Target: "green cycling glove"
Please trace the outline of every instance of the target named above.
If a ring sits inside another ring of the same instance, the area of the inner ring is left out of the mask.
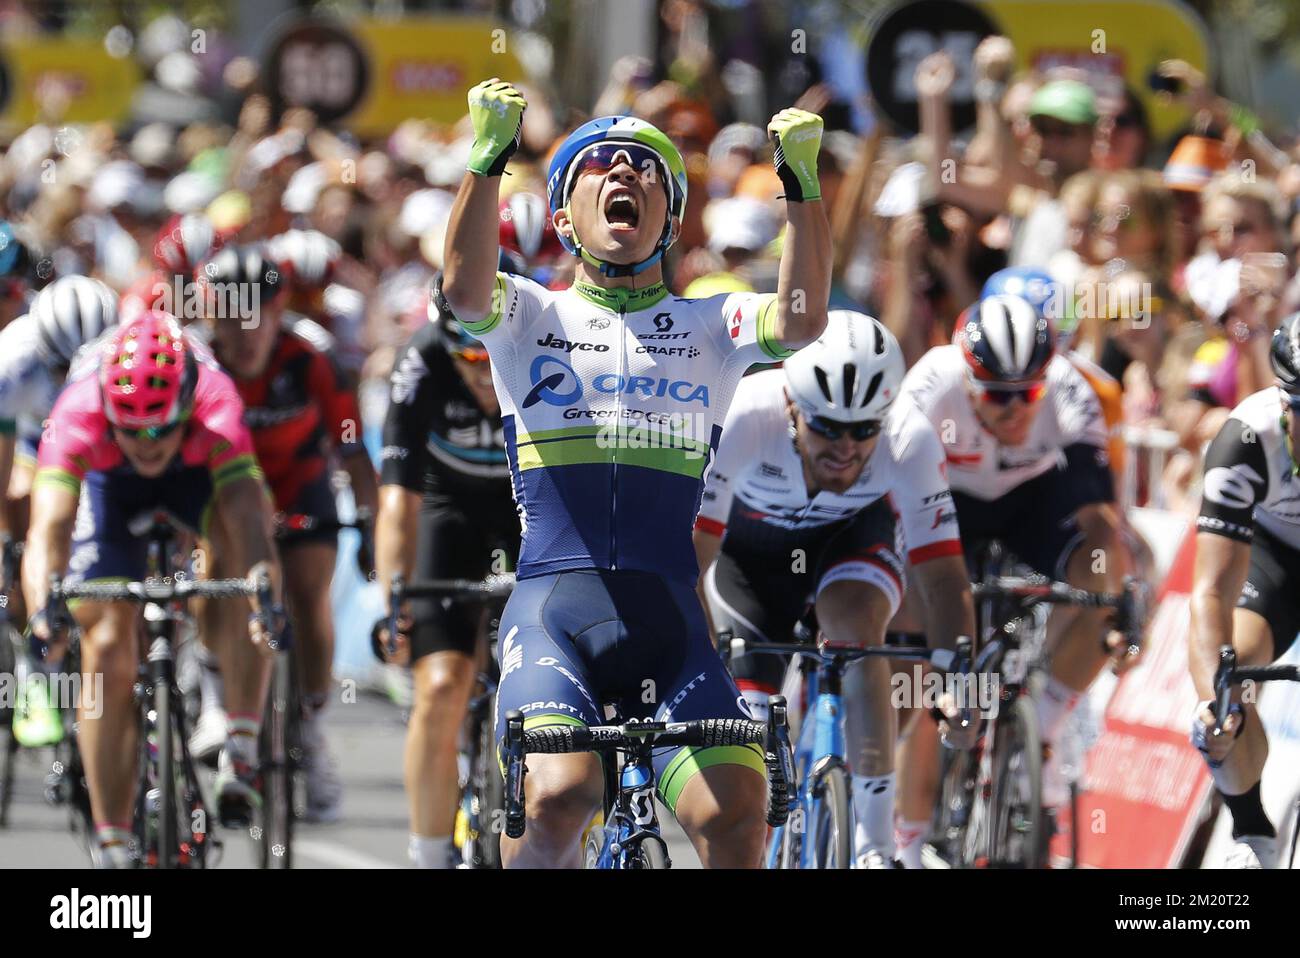
[[[817,200],[822,197],[817,171],[817,158],[820,148],[823,126],[823,118],[813,113],[788,107],[774,116],[768,126],[768,131],[776,140],[774,164],[785,189],[786,200],[798,202]]]
[[[518,147],[521,135],[523,112],[527,105],[524,97],[511,85],[495,77],[473,87],[468,94],[470,116],[475,137],[467,167],[470,172],[482,176],[499,176]]]

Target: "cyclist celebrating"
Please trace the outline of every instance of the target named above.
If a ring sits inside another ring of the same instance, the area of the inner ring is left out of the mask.
[[[486,349],[463,330],[436,286],[430,308],[431,320],[406,345],[394,367],[383,440],[380,508],[376,525],[376,564],[380,582],[387,584],[398,571],[406,578],[478,578],[513,567],[519,552],[519,521],[511,494],[501,415]],[[457,758],[458,739],[474,684],[480,627],[478,608],[455,606],[447,610],[440,601],[416,599],[402,609],[395,661],[411,661],[414,674],[414,699],[406,743],[405,774],[411,817],[410,856],[420,868],[449,868],[458,779]],[[387,657],[386,617],[376,627],[380,653]]]
[[[466,330],[483,341],[491,357],[514,490],[523,525],[518,581],[501,620],[497,734],[504,735],[503,714],[518,707],[530,726],[602,723],[604,704],[613,701],[625,716],[685,719],[746,716],[737,691],[714,649],[695,589],[699,572],[690,538],[703,475],[736,386],[749,364],[782,358],[822,332],[829,295],[831,248],[816,166],[822,123],[816,115],[793,109],[776,114],[768,128],[776,140],[775,163],[786,191],[788,226],[777,295],[737,294],[694,300],[670,297],[662,281],[662,259],[680,230],[688,186],[681,153],[659,129],[632,117],[600,117],[579,127],[556,149],[548,170],[548,206],[561,243],[580,260],[574,286],[559,292],[497,271],[499,176],[520,140],[524,98],[509,85],[493,78],[468,94],[475,141],[447,231],[443,293]],[[660,794],[683,826],[705,866],[758,866],[765,838],[762,758],[753,748],[669,749],[655,759]],[[526,835],[502,843],[503,860],[516,866],[562,866],[576,863],[579,835],[600,806],[603,788],[599,761],[591,755],[534,755],[529,758]]]
[[[878,647],[902,597],[904,561],[896,546],[895,509],[924,602],[928,634],[936,644],[955,649],[956,637],[974,635],[973,605],[946,477],[943,445],[922,413],[907,400],[896,402],[904,376],[904,361],[898,341],[876,320],[858,312],[835,310],[822,337],[787,360],[782,371],[770,370],[747,377],[737,390],[706,485],[694,537],[704,587],[715,622],[756,642],[785,642],[811,599],[822,631],[834,642]],[[898,731],[887,661],[866,659],[845,676],[846,732],[853,773],[856,857],[860,867],[889,867],[894,857],[894,743]],[[766,713],[766,694],[778,690],[784,664],[775,656],[755,654],[737,662],[738,682],[755,712]]]
[[[375,474],[360,438],[360,416],[354,398],[334,364],[297,329],[282,323],[284,289],[278,267],[253,247],[228,245],[196,271],[206,328],[217,361],[232,378],[244,406],[244,421],[250,430],[259,466],[273,492],[277,513],[331,522],[338,520],[330,473],[331,453],[337,451],[351,482],[358,509],[372,515],[378,499]],[[281,545],[289,607],[296,635],[300,637],[307,783],[307,810],[310,820],[334,820],[340,812],[341,783],[330,759],[322,715],[329,696],[334,646],[333,615],[330,598],[337,551],[337,530],[327,527],[298,534]],[[232,302],[251,305],[256,312],[250,317],[224,307]],[[232,635],[230,627],[207,629],[208,641]],[[204,608],[219,618],[230,607],[208,602]],[[211,741],[196,730],[196,755]],[[214,725],[212,705],[204,701],[208,729]]]
[[[44,423],[65,380],[77,350],[117,323],[118,298],[103,282],[82,276],[68,276],[55,281],[36,296],[30,311],[0,331],[0,489],[9,491],[0,503],[0,536],[22,538],[26,531],[26,521],[15,521],[15,504],[27,498]]]
[[[1242,700],[1236,689],[1230,716],[1218,728],[1212,708],[1219,647],[1232,644],[1242,666],[1266,665],[1282,656],[1300,631],[1300,607],[1295,598],[1300,582],[1300,517],[1293,506],[1300,490],[1294,451],[1300,435],[1300,314],[1291,314],[1273,335],[1269,358],[1277,383],[1246,398],[1232,411],[1205,454],[1203,494],[1197,526],[1197,549],[1190,608],[1189,665],[1201,704],[1193,721],[1192,741],[1205,756],[1214,782],[1232,816],[1234,845],[1225,863],[1234,868],[1274,868],[1279,860],[1277,834],[1262,805],[1260,784],[1269,744],[1254,701]]]
[[[958,343],[933,348],[909,371],[902,390],[921,408],[943,441],[962,541],[969,554],[989,539],[1000,539],[1019,559],[1046,576],[1091,591],[1120,591],[1130,559],[1119,531],[1112,476],[1108,466],[1107,437],[1097,396],[1078,371],[1054,350],[1054,331],[1041,306],[1022,296],[1006,292],[985,296],[959,319]],[[1048,644],[1054,651],[1050,678],[1036,702],[1044,745],[1054,742],[1079,697],[1106,664],[1108,646],[1119,651],[1121,637],[1111,634],[1103,645],[1107,611],[1066,606],[1055,609],[1048,623]],[[1068,800],[1056,761],[1049,761],[1044,779],[1044,805],[1054,809]]]
[[[236,391],[204,347],[185,334],[174,316],[150,310],[128,321],[71,372],[69,385],[56,401],[38,455],[30,530],[23,567],[23,588],[29,609],[41,610],[31,618],[32,633],[50,644],[50,657],[61,658],[65,637],[52,634],[46,602],[51,574],[68,572],[68,582],[140,578],[145,570],[146,544],[129,533],[128,522],[143,511],[164,510],[205,539],[207,554],[221,556],[228,567],[254,576],[266,570],[279,596],[279,570],[271,548],[271,515]],[[83,677],[104,676],[100,712],[80,711],[78,736],[85,765],[102,866],[128,867],[138,725],[132,694],[139,663],[137,608],[130,602],[81,602],[73,608],[82,636]],[[221,755],[216,787],[222,820],[246,815],[257,798],[253,780],[257,735],[269,674],[269,661],[256,650],[270,637],[260,615],[249,618],[252,643],[229,643],[229,736]]]

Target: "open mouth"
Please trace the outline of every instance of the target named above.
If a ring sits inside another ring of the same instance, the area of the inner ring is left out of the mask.
[[[639,224],[640,209],[636,197],[628,190],[612,190],[606,199],[604,206],[604,212],[606,220],[611,229],[620,230],[635,230]]]

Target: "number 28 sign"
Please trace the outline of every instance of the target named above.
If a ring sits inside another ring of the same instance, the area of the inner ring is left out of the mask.
[[[916,68],[925,57],[941,50],[947,52],[954,62],[955,76],[950,94],[954,129],[961,130],[973,125],[975,118],[974,92],[971,65],[974,52],[981,40],[998,32],[994,22],[978,9],[960,0],[920,0],[894,8],[878,22],[872,34],[867,54],[867,79],[872,96],[881,112],[903,130],[914,132],[919,129],[917,97],[914,80]]]
[[[341,26],[326,20],[298,19],[279,32],[269,47],[264,62],[266,91],[278,113],[293,107],[310,108],[325,124],[344,117],[354,109],[366,94],[369,81],[369,67],[367,57],[353,35]]]

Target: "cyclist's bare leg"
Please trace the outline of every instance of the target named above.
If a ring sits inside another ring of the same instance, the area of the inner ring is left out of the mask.
[[[81,631],[82,702],[78,714],[79,724],[78,743],[86,773],[94,822],[98,823],[131,827],[138,735],[137,715],[133,692],[140,661],[138,628],[139,610],[133,603],[118,602],[112,603],[80,603],[74,614]]]
[[[938,725],[924,709],[910,709],[900,720],[901,732],[896,754],[897,776],[898,856],[908,867],[919,867],[921,845],[928,831],[940,788],[940,739]]]
[[[444,838],[451,835],[458,792],[458,738],[478,670],[472,657],[454,650],[442,650],[421,657],[414,663],[414,701],[405,750],[405,779],[412,833],[425,838]],[[530,784],[535,758],[529,757]]]
[[[897,772],[896,829],[898,858],[908,867],[920,867],[920,851],[939,797],[940,781],[940,742],[938,725],[924,710],[913,708],[899,714],[900,733],[895,758]],[[889,631],[910,634],[921,634],[924,630],[918,589],[908,589],[905,593],[900,608],[889,625]],[[890,660],[894,672],[911,670],[912,663]]]
[[[528,772],[525,782],[526,833],[519,840],[501,836],[501,854],[504,867],[535,868],[577,868],[581,863],[579,843],[583,831],[603,802],[604,788],[600,759],[594,753],[576,754],[532,754],[527,757]],[[691,788],[688,782],[682,794]]]
[[[851,664],[845,671],[843,684],[846,753],[852,774],[852,791],[855,816],[855,857],[861,859],[873,849],[884,859],[894,858],[895,746],[898,733],[898,713],[892,702],[890,661],[874,656]],[[886,628],[892,616],[891,601],[879,587],[861,581],[843,580],[830,583],[819,592],[816,603],[818,620],[823,633],[833,642],[869,647],[882,647]],[[915,685],[909,680],[905,689]],[[922,690],[911,688],[913,695]]]
[[[707,767],[694,774],[684,785],[676,803],[675,816],[690,839],[704,868],[759,868],[761,864],[767,831],[766,824],[767,788],[762,776],[746,766],[724,764]]]
[[[225,707],[232,721],[241,717],[260,722],[269,683],[271,660],[249,640],[247,622],[252,606],[242,597],[207,602],[205,613],[216,627],[217,651],[224,682]],[[214,522],[209,540],[198,547],[207,558],[207,578],[221,578],[241,575],[243,570],[226,569],[220,557],[232,555],[225,530],[220,522]]]
[[[1108,610],[1058,606],[1048,621],[1048,639],[1052,654],[1052,677],[1067,688],[1077,692],[1085,691],[1110,659],[1102,645],[1110,615]],[[1073,586],[1091,591],[1106,591],[1117,588],[1128,565],[1128,554],[1112,512],[1103,507],[1083,507],[1079,513],[1080,528],[1084,533],[1084,540],[1074,551],[1067,564],[1067,581]]]
[[[294,637],[299,640],[298,647],[304,697],[309,701],[326,698],[331,688],[335,636],[330,592],[338,547],[332,542],[299,542],[282,551],[285,592],[292,620]]]

